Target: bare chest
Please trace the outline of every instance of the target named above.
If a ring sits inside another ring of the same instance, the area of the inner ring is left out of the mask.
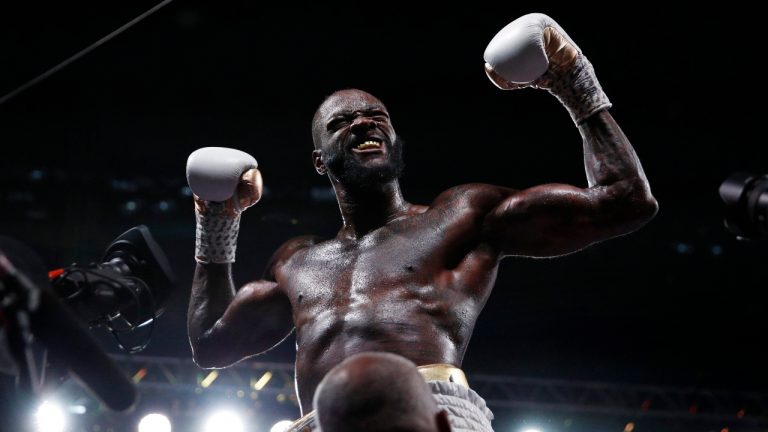
[[[393,297],[407,297],[414,288],[427,285],[435,287],[445,269],[445,240],[433,229],[412,227],[400,230],[383,229],[360,241],[347,243],[334,241],[312,248],[292,263],[285,275],[285,286],[296,308],[304,308],[331,306],[342,307],[357,300],[363,300],[374,303]]]
[[[472,237],[465,215],[458,212],[429,212],[386,225],[359,238],[349,241],[336,239],[318,244],[299,252],[281,272],[279,283],[286,291],[294,307],[294,311],[319,308],[342,308],[362,301],[372,306],[385,305],[393,302],[413,300],[427,304],[445,299],[446,291],[457,291],[470,273],[483,272],[489,269],[472,268],[467,272],[462,271],[460,264],[466,255],[471,253],[473,248]]]

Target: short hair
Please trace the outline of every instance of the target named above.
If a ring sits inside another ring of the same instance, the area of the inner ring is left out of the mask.
[[[325,432],[348,432],[355,431],[382,432],[409,431],[414,432],[433,432],[437,429],[436,416],[439,411],[434,397],[425,381],[412,362],[400,356],[388,353],[374,352],[355,355],[347,359],[328,372],[319,385],[314,398],[314,404],[321,430]]]
[[[317,149],[319,148],[319,140],[320,140],[319,136],[320,132],[318,123],[320,119],[321,110],[325,104],[333,95],[333,94],[326,96],[318,106],[313,116],[312,123],[312,137],[314,148]]]

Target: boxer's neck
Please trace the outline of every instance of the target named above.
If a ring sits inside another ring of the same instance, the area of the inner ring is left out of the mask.
[[[377,185],[360,190],[348,187],[338,182],[333,183],[343,220],[343,225],[340,235],[358,238],[367,233],[383,226],[394,219],[406,213],[408,208],[408,203],[403,199],[398,180],[395,180]]]

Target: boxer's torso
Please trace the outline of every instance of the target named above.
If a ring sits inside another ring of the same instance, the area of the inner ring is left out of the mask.
[[[328,370],[350,355],[367,351],[385,351],[402,355],[417,364],[448,363],[460,366],[476,320],[493,286],[500,257],[496,250],[478,241],[482,224],[481,216],[462,197],[432,207],[410,206],[407,213],[357,238],[337,238],[300,249],[274,270],[278,285],[290,298],[297,335],[296,375],[299,395],[303,407],[310,407],[315,388]]]

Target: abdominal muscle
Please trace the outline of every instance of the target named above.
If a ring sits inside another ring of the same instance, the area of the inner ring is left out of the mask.
[[[412,361],[417,365],[444,363],[460,366],[464,348],[456,336],[452,337],[449,331],[436,323],[435,317],[420,311],[400,305],[396,308],[385,308],[390,312],[384,316],[372,316],[368,313],[352,313],[340,314],[329,311],[316,314],[314,319],[297,329],[296,383],[303,413],[311,410],[313,395],[317,386],[328,371],[345,359],[355,354],[373,351],[382,351],[400,355]]]

